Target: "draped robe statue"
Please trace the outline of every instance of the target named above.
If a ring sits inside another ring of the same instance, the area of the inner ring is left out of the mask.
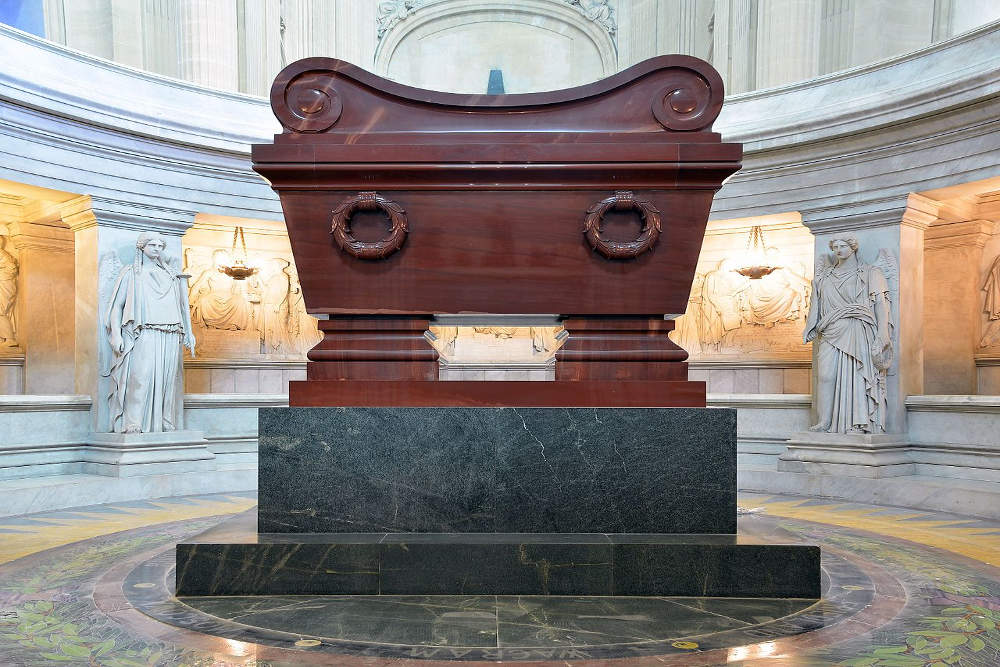
[[[817,376],[816,401],[820,420],[809,430],[836,433],[883,433],[886,425],[886,372],[892,361],[892,330],[889,283],[883,270],[878,266],[862,263],[857,256],[858,241],[851,237],[831,240],[830,247],[837,261],[818,268],[813,284],[813,297],[803,337],[806,343],[816,340],[819,346],[814,369]]]
[[[170,431],[182,428],[183,392],[182,345],[190,348],[193,354],[195,344],[188,310],[186,276],[178,273],[164,257],[165,241],[158,235],[143,232],[137,239],[135,261],[121,271],[111,291],[110,304],[104,320],[108,343],[110,347],[109,366],[101,373],[110,378],[108,396],[109,432],[138,433]]]

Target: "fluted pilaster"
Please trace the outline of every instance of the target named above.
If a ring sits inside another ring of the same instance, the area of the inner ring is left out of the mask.
[[[819,72],[820,22],[822,3],[815,0],[759,0],[757,16],[756,88],[768,88],[815,77]]]
[[[228,90],[236,90],[238,86],[238,62],[237,13],[236,0],[181,0],[178,4],[179,10],[180,76],[184,79],[201,85]]]
[[[715,7],[712,62],[725,81],[727,94],[745,92],[755,88],[757,39],[756,34],[758,0],[716,0]]]
[[[280,48],[280,7],[277,1],[240,0],[239,9],[239,47],[240,73],[239,90],[256,95],[267,96],[274,77],[282,67]]]

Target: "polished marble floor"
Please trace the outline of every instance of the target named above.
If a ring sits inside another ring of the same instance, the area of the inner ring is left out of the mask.
[[[741,495],[740,531],[778,541],[820,544],[824,554],[824,597],[821,601],[671,598],[601,598],[472,596],[392,597],[326,596],[175,598],[172,594],[172,545],[254,505],[252,494],[190,497],[97,506],[0,519],[0,665],[84,664],[89,665],[434,665],[457,661],[464,664],[645,665],[785,664],[790,665],[1000,665],[1000,523],[904,509],[781,496]]]

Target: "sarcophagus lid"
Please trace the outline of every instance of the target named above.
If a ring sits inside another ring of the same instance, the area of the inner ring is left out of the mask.
[[[723,83],[711,65],[690,56],[655,57],[593,84],[553,92],[505,95],[460,95],[418,89],[391,82],[338,59],[310,58],[293,63],[278,75],[271,92],[271,105],[285,130],[271,144],[253,146],[254,169],[267,178],[279,194],[308,310],[313,313],[557,313],[567,315],[658,314],[684,312],[714,192],[740,167],[741,145],[723,142],[710,128],[723,103]]]

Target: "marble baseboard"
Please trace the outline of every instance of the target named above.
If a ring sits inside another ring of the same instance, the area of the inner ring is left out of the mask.
[[[0,480],[0,516],[13,516],[60,509],[109,503],[190,495],[254,491],[256,487],[256,467],[250,466],[194,473],[190,472],[123,477],[114,477],[90,474],[51,474],[47,476]]]
[[[259,531],[264,532],[309,533],[476,533],[734,533],[736,528],[736,421],[733,409],[653,408],[262,408],[259,412]]]
[[[433,533],[311,534],[256,534],[253,509],[176,547],[176,595],[181,596],[332,594],[341,595],[572,595],[756,597],[817,598],[820,594],[820,548],[800,545],[770,545],[731,535],[541,534],[437,534]]]
[[[776,471],[771,469],[741,467],[739,471],[739,487],[741,491],[838,499],[854,502],[943,512],[1000,521],[1000,483],[968,479],[950,478],[934,475],[917,475],[877,478]]]

